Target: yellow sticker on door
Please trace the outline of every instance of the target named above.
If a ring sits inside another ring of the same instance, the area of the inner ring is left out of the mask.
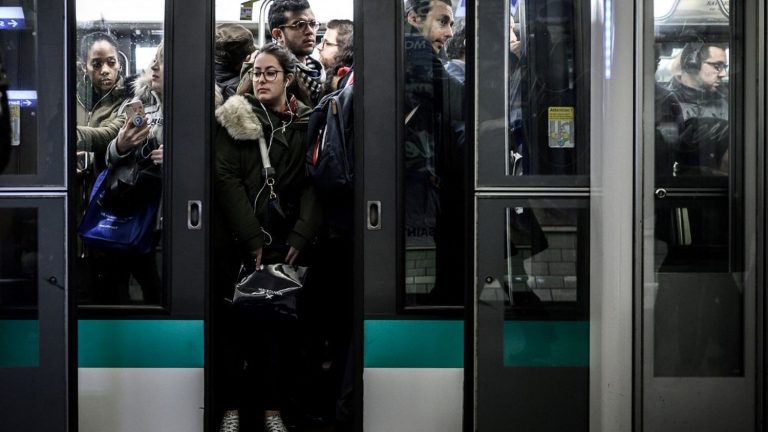
[[[548,120],[549,148],[571,148],[575,147],[574,117],[574,107],[548,107]]]

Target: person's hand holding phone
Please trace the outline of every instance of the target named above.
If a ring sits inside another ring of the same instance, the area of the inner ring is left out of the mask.
[[[116,142],[118,153],[124,154],[145,141],[149,133],[149,128],[146,121],[142,101],[134,100],[127,104],[125,110],[126,120],[122,128],[119,130]]]

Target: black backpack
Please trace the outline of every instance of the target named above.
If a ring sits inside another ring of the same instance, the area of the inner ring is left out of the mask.
[[[353,187],[354,164],[352,111],[353,91],[353,86],[348,86],[331,93],[322,98],[311,114],[308,122],[307,145],[307,164],[309,176],[319,194],[334,195],[351,191]]]

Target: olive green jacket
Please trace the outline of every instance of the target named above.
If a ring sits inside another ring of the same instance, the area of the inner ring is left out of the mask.
[[[293,110],[296,114],[290,117],[276,114],[262,107],[253,95],[230,97],[215,113],[220,126],[215,141],[215,201],[226,221],[236,243],[242,247],[244,252],[253,252],[265,245],[265,235],[262,229],[268,205],[269,188],[264,185],[263,166],[258,140],[258,128],[262,129],[267,143],[271,143],[269,154],[270,163],[275,169],[275,191],[279,197],[282,207],[293,204],[298,208],[298,216],[292,230],[285,239],[271,239],[280,242],[286,241],[291,246],[301,251],[313,240],[321,223],[320,207],[306,174],[305,144],[308,119],[311,109],[300,103],[295,103]],[[273,134],[272,125],[276,128]]]
[[[77,132],[78,136],[77,151],[93,152],[97,172],[104,168],[107,145],[117,136],[119,130],[125,122],[125,114],[118,115],[118,110],[122,103],[126,94],[123,80],[121,76],[111,91],[100,97],[96,95],[90,82],[87,77],[79,82],[77,96]]]

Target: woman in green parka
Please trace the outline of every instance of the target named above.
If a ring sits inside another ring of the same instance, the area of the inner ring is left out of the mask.
[[[294,264],[314,237],[320,223],[320,208],[306,176],[305,159],[305,143],[308,118],[311,110],[288,93],[288,87],[295,78],[296,58],[284,47],[271,43],[261,48],[255,58],[253,68],[248,72],[253,83],[253,94],[233,96],[215,111],[220,126],[215,143],[215,190],[216,206],[242,257],[253,260],[256,265],[282,262]],[[295,328],[289,323],[269,323],[267,330],[256,336],[253,344],[257,352],[246,355],[249,367],[258,371],[262,382],[259,386],[264,409],[266,431],[281,432],[286,431],[280,416],[281,407],[286,397],[287,379],[282,372],[288,359],[291,347],[296,341]],[[266,184],[259,141],[262,131],[270,163],[274,170],[274,188]],[[266,326],[250,326],[249,335]],[[248,339],[246,335],[241,335],[240,343]],[[239,266],[240,262],[232,262],[231,266]],[[273,191],[277,197],[269,198]]]
[[[109,142],[116,137],[125,120],[125,115],[118,115],[118,110],[122,103],[126,94],[121,72],[122,68],[119,58],[119,52],[116,40],[109,33],[95,32],[84,36],[80,43],[80,69],[81,77],[78,81],[76,98],[77,102],[76,118],[77,122],[77,159],[76,196],[77,222],[79,222],[87,207],[91,190],[98,174],[106,168],[106,150]],[[118,299],[106,295],[101,282],[95,271],[98,266],[94,261],[91,251],[78,241],[78,254],[75,263],[75,274],[80,304],[97,303],[115,303]]]
[[[123,79],[120,74],[121,68],[117,43],[113,37],[106,33],[96,32],[85,36],[81,42],[82,68],[82,76],[77,85],[77,149],[79,157],[90,159],[95,166],[96,174],[105,168],[105,158],[107,146],[117,135],[125,120],[125,115],[118,115],[118,110],[126,95]],[[80,156],[87,153],[91,156]]]

